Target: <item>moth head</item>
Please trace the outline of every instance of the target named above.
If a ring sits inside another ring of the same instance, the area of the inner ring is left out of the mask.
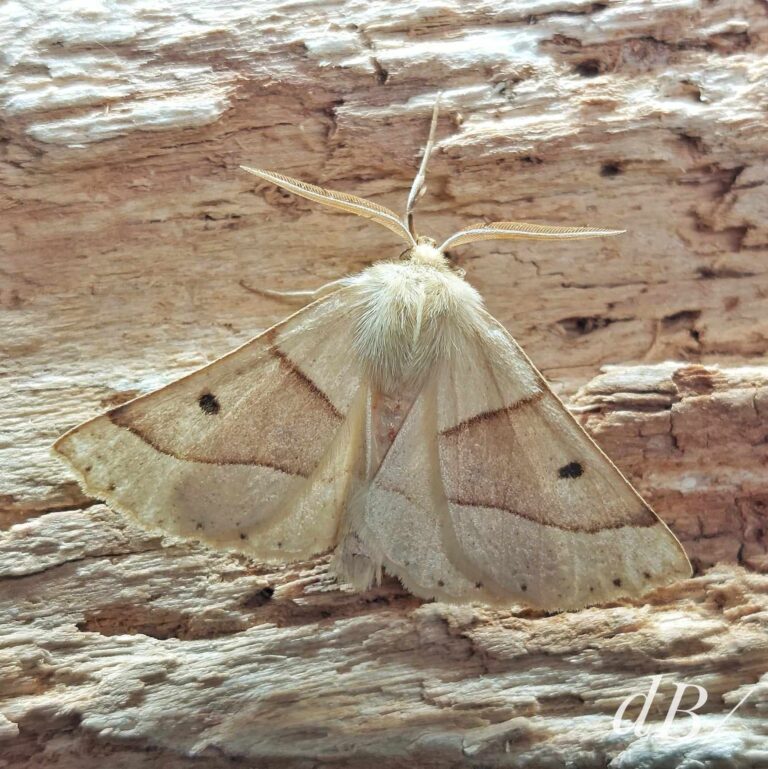
[[[434,239],[424,236],[419,236],[416,240],[416,245],[405,251],[402,257],[412,262],[434,266],[442,266],[446,264],[446,258],[442,250],[438,248],[437,243]]]
[[[299,196],[352,213],[375,222],[396,233],[408,243],[409,248],[405,253],[411,258],[418,256],[419,260],[429,257],[443,262],[446,249],[479,240],[502,239],[535,239],[559,240],[593,238],[619,234],[625,231],[591,227],[564,227],[516,222],[501,222],[483,223],[464,228],[447,239],[439,247],[433,239],[417,235],[414,225],[413,212],[416,202],[426,190],[426,168],[434,143],[440,97],[439,93],[433,108],[429,135],[419,169],[414,179],[407,199],[405,215],[401,218],[390,209],[350,194],[326,189],[274,172],[242,166],[242,169]]]

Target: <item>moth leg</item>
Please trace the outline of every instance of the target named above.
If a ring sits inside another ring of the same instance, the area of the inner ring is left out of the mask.
[[[279,299],[298,300],[304,300],[305,304],[313,301],[327,295],[343,285],[345,278],[340,278],[322,285],[315,289],[307,290],[279,290],[250,286],[241,280],[240,285],[247,290],[251,292]]]

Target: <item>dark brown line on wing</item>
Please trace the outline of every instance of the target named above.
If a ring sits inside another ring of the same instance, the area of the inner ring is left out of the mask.
[[[563,525],[548,521],[543,521],[533,515],[509,508],[495,503],[473,502],[459,498],[447,498],[448,503],[469,507],[484,507],[499,510],[533,522],[540,525],[567,531],[586,533],[595,533],[601,531],[622,528],[626,526],[637,528],[650,527],[660,522],[657,516],[648,508],[643,508],[632,514],[636,518],[643,518],[639,520],[627,520],[610,525],[596,525],[591,526],[575,525]]]
[[[173,453],[154,442],[129,424],[120,420],[120,407],[106,414],[112,423],[116,426],[127,430],[138,437],[157,452],[181,461],[220,466],[255,466],[270,469],[289,475],[305,478],[310,476],[289,467],[261,461],[253,461],[243,462],[229,461],[223,462],[205,458]]]
[[[444,429],[440,434],[442,436],[450,436],[470,427],[474,424],[493,419],[503,414],[510,413],[518,409],[541,399],[545,394],[545,390],[541,390],[528,396],[524,397],[512,404],[508,406],[480,413],[461,422],[449,428]]]
[[[406,500],[409,504],[418,509],[422,509],[424,507],[418,504],[414,498],[401,489],[396,488],[388,485],[385,485],[379,482],[374,479],[369,487],[373,490],[377,490],[399,495]]]
[[[273,343],[268,350],[277,357],[289,370],[296,378],[304,384],[317,396],[323,401],[337,419],[343,420],[344,416],[339,411],[325,393],[315,384],[313,380],[309,377],[290,359],[286,353],[279,349],[278,345]]]

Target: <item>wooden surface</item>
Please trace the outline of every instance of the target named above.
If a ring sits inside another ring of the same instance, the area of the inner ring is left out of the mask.
[[[764,2],[621,2],[227,3],[204,0],[194,6],[8,4],[2,9],[0,227],[0,420],[0,767],[432,767],[765,767],[768,763],[768,561],[766,537],[768,494],[768,302],[766,14]],[[674,528],[700,571],[694,579],[651,595],[649,601],[557,616],[422,604],[391,583],[364,595],[352,594],[326,579],[323,559],[273,572],[233,556],[147,536],[83,494],[47,447],[66,427],[212,360],[286,314],[289,307],[252,292],[254,286],[309,288],[401,251],[388,232],[280,193],[237,170],[240,162],[271,168],[402,209],[438,89],[445,104],[417,227],[440,238],[471,222],[503,218],[627,228],[621,239],[567,244],[477,244],[455,251],[468,278],[575,409],[594,436]],[[690,741],[612,732],[611,719],[623,697],[644,690],[656,673],[665,677],[649,721],[660,726],[677,682],[701,684],[710,692],[701,735]],[[750,696],[717,734],[713,728],[748,691]]]

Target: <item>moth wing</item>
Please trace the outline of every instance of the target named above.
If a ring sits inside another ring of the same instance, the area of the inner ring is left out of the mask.
[[[490,599],[486,591],[479,590],[471,579],[450,558],[446,546],[447,528],[450,524],[445,496],[441,481],[437,441],[436,376],[432,374],[415,398],[403,397],[409,408],[396,435],[380,463],[375,436],[382,433],[381,424],[387,418],[377,409],[378,393],[371,388],[367,406],[366,455],[373,458],[366,472],[368,483],[353,497],[340,545],[330,566],[340,579],[363,591],[381,578],[382,569],[397,577],[410,592],[422,598],[436,597],[461,602]]]
[[[471,352],[442,369],[437,392],[438,451],[450,522],[446,544],[452,560],[465,572],[474,575],[497,600],[513,598],[546,609],[574,609],[627,596],[639,596],[653,587],[691,576],[691,566],[678,540],[576,421],[507,331],[486,312],[484,332],[468,344]]]
[[[466,340],[459,354],[439,366],[427,382],[412,407],[364,498],[364,510],[357,515],[356,531],[374,565],[380,564],[418,596],[458,602],[479,601],[499,605],[521,602],[549,610],[573,609],[630,595],[638,595],[655,586],[690,576],[690,564],[679,542],[564,407],[518,345],[489,314],[483,334]]]
[[[353,311],[346,287],[311,304],[215,362],[159,390],[129,402],[71,430],[57,441],[53,450],[69,461],[87,492],[126,513],[145,526],[276,561],[299,559],[334,546],[344,503],[353,483],[360,450],[363,408],[359,397],[360,373],[352,355]]]

